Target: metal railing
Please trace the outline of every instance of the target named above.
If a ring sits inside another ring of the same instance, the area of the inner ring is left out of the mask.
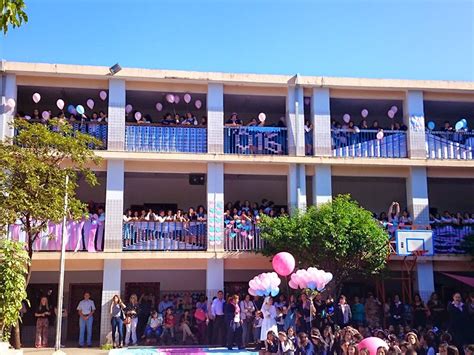
[[[123,251],[158,251],[177,250],[181,251],[190,250],[207,250],[207,224],[205,221],[199,222],[167,222],[131,221],[123,223]]]
[[[206,127],[200,126],[166,126],[155,124],[127,124],[125,128],[125,149],[128,151],[148,152],[207,153],[207,131]]]
[[[469,235],[474,234],[474,224],[455,225],[453,224],[432,224],[431,227],[433,231],[433,242],[435,254],[465,254],[464,250],[461,249],[460,246],[465,237]]]
[[[259,155],[288,155],[287,132],[287,128],[273,127],[262,127],[242,126],[240,127],[224,127],[224,153],[229,154],[241,154],[250,155],[254,154]]]
[[[107,150],[107,144],[108,126],[106,122],[93,122],[79,121],[77,122],[71,122],[74,131],[78,131],[82,133],[90,135],[102,142],[101,146],[90,145],[90,149]]]
[[[262,249],[264,245],[264,242],[260,235],[260,229],[257,223],[250,221],[233,220],[225,222],[224,237],[224,251],[258,251]]]
[[[407,136],[405,131],[401,131],[383,130],[383,138],[379,139],[377,137],[378,130],[360,130],[357,132],[351,130],[335,129],[331,129],[333,156],[338,157],[359,157],[382,158],[407,158]]]
[[[104,233],[105,219],[95,215],[90,218],[84,219],[78,221],[68,220],[66,226],[67,236],[66,251],[81,251],[94,252],[103,250],[104,242]],[[39,234],[33,244],[33,251],[60,251],[62,238],[62,223],[49,222]],[[20,223],[16,223],[8,226],[8,238],[14,240],[27,243],[27,236]]]
[[[474,132],[465,132],[461,131],[457,132],[433,131],[426,132],[426,141],[427,159],[447,159],[470,160],[474,159]]]

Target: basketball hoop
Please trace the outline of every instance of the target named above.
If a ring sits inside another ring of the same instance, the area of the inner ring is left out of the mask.
[[[417,251],[413,251],[412,254],[414,256],[423,256],[428,253],[428,250],[415,250]]]

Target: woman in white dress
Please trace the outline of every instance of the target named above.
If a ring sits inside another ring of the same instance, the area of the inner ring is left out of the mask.
[[[267,333],[272,330],[276,335],[278,332],[276,320],[276,309],[273,303],[273,299],[268,296],[265,300],[262,306],[261,310],[263,318],[261,329],[260,340],[264,342],[267,338]]]

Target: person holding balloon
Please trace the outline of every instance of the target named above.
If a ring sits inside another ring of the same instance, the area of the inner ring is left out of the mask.
[[[270,331],[274,332],[275,334],[278,333],[277,324],[275,319],[277,314],[275,306],[273,304],[273,298],[267,296],[261,309],[262,314],[263,318],[261,329],[260,340],[264,342],[267,338],[267,333]]]

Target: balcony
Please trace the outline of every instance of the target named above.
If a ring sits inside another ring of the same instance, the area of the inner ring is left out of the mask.
[[[287,134],[287,129],[278,127],[257,127],[241,126],[239,127],[224,127],[224,153],[229,154],[254,155],[288,155]]]
[[[257,223],[250,221],[233,220],[231,221],[226,221],[224,233],[224,250],[227,251],[238,252],[242,251],[251,252],[256,252],[262,249],[264,245],[263,240],[260,235],[260,230]]]
[[[207,129],[202,126],[165,126],[157,124],[127,124],[125,130],[125,148],[127,151],[142,152],[155,152],[178,153],[207,153]]]
[[[379,130],[360,130],[356,131],[340,129],[331,129],[333,157],[354,157],[377,158],[405,158],[408,156],[407,151],[407,136],[405,131]]]
[[[462,242],[465,237],[474,233],[474,224],[457,225],[449,224],[437,224],[432,226],[433,234],[434,242],[433,240],[435,254],[466,254],[460,247]]]
[[[82,133],[90,135],[102,142],[102,145],[98,146],[92,145],[89,147],[93,149],[107,150],[107,142],[108,126],[106,122],[72,122],[71,124],[74,130]]]
[[[123,223],[123,251],[203,251],[207,250],[207,222],[166,222],[132,221]]]
[[[80,251],[95,252],[103,250],[104,240],[104,226],[105,218],[94,216],[90,218],[85,218],[79,221],[68,221],[66,226],[67,236],[66,251],[71,251],[76,252]],[[57,223],[49,222],[45,228],[40,232],[33,245],[34,252],[45,251],[61,251],[62,229],[62,223]],[[26,234],[22,229],[22,225],[19,223],[8,226],[8,238],[14,240],[27,243],[27,238]]]
[[[426,139],[427,159],[445,159],[468,160],[474,159],[474,132],[466,132],[460,131],[456,132],[450,131],[431,131],[426,134]]]

